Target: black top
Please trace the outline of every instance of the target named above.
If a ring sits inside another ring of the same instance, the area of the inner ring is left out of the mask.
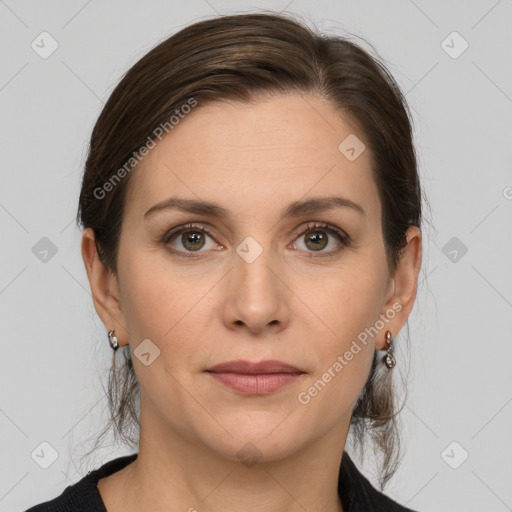
[[[24,512],[107,512],[97,486],[99,480],[120,470],[135,460],[138,454],[136,453],[131,455],[120,457],[106,463],[98,469],[91,471],[84,477],[74,484],[67,487],[62,494],[51,500],[32,507]],[[416,512],[398,504],[372,486],[368,480],[357,468],[345,451],[342,457],[342,462],[340,467],[338,491],[344,512]]]

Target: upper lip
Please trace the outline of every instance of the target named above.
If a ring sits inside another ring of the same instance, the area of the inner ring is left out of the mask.
[[[301,370],[289,364],[276,360],[269,360],[257,362],[253,362],[242,360],[235,360],[221,363],[207,369],[208,372],[221,373],[229,373],[258,374],[285,373],[303,373]]]

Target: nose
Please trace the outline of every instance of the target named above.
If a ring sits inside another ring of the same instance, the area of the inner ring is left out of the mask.
[[[242,257],[237,254],[226,286],[224,300],[224,322],[228,328],[245,328],[254,334],[258,334],[267,329],[271,329],[275,334],[288,326],[290,318],[290,303],[293,294],[285,281],[286,270],[284,262],[280,262],[274,258],[270,250],[262,250],[255,259]]]

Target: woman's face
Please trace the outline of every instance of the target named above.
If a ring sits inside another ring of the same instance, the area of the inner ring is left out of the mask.
[[[328,101],[311,95],[285,95],[249,104],[222,102],[198,106],[149,152],[131,177],[119,247],[118,275],[111,292],[119,301],[107,311],[97,307],[108,329],[114,327],[122,345],[128,342],[142,393],[141,422],[148,435],[173,435],[233,460],[250,441],[260,456],[268,460],[283,458],[336,431],[338,445],[349,423],[353,407],[366,382],[375,348],[383,349],[386,329],[396,336],[411,310],[419,259],[406,260],[398,283],[389,274],[381,228],[381,203],[371,171],[371,155],[354,137],[366,144],[363,134],[339,115]],[[207,370],[218,364],[238,360],[257,362],[276,359],[303,372],[292,378],[223,376],[244,387],[235,389]],[[189,211],[176,207],[151,209],[171,199],[217,204],[217,209]],[[171,230],[191,223],[186,232],[165,238]],[[347,202],[333,200],[321,207],[324,200],[337,197]],[[286,384],[274,390],[276,382]]]

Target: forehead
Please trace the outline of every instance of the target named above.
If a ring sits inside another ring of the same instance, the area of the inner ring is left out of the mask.
[[[171,195],[177,195],[231,204],[251,214],[260,212],[264,203],[288,203],[308,195],[320,196],[337,192],[356,202],[365,203],[370,211],[378,196],[372,173],[372,157],[364,135],[348,117],[339,113],[330,102],[316,96],[295,94],[263,98],[249,103],[222,101],[197,106],[175,126],[144,158],[132,175],[129,190],[129,210],[139,215],[154,203]],[[357,158],[347,158],[347,145],[355,147]]]

